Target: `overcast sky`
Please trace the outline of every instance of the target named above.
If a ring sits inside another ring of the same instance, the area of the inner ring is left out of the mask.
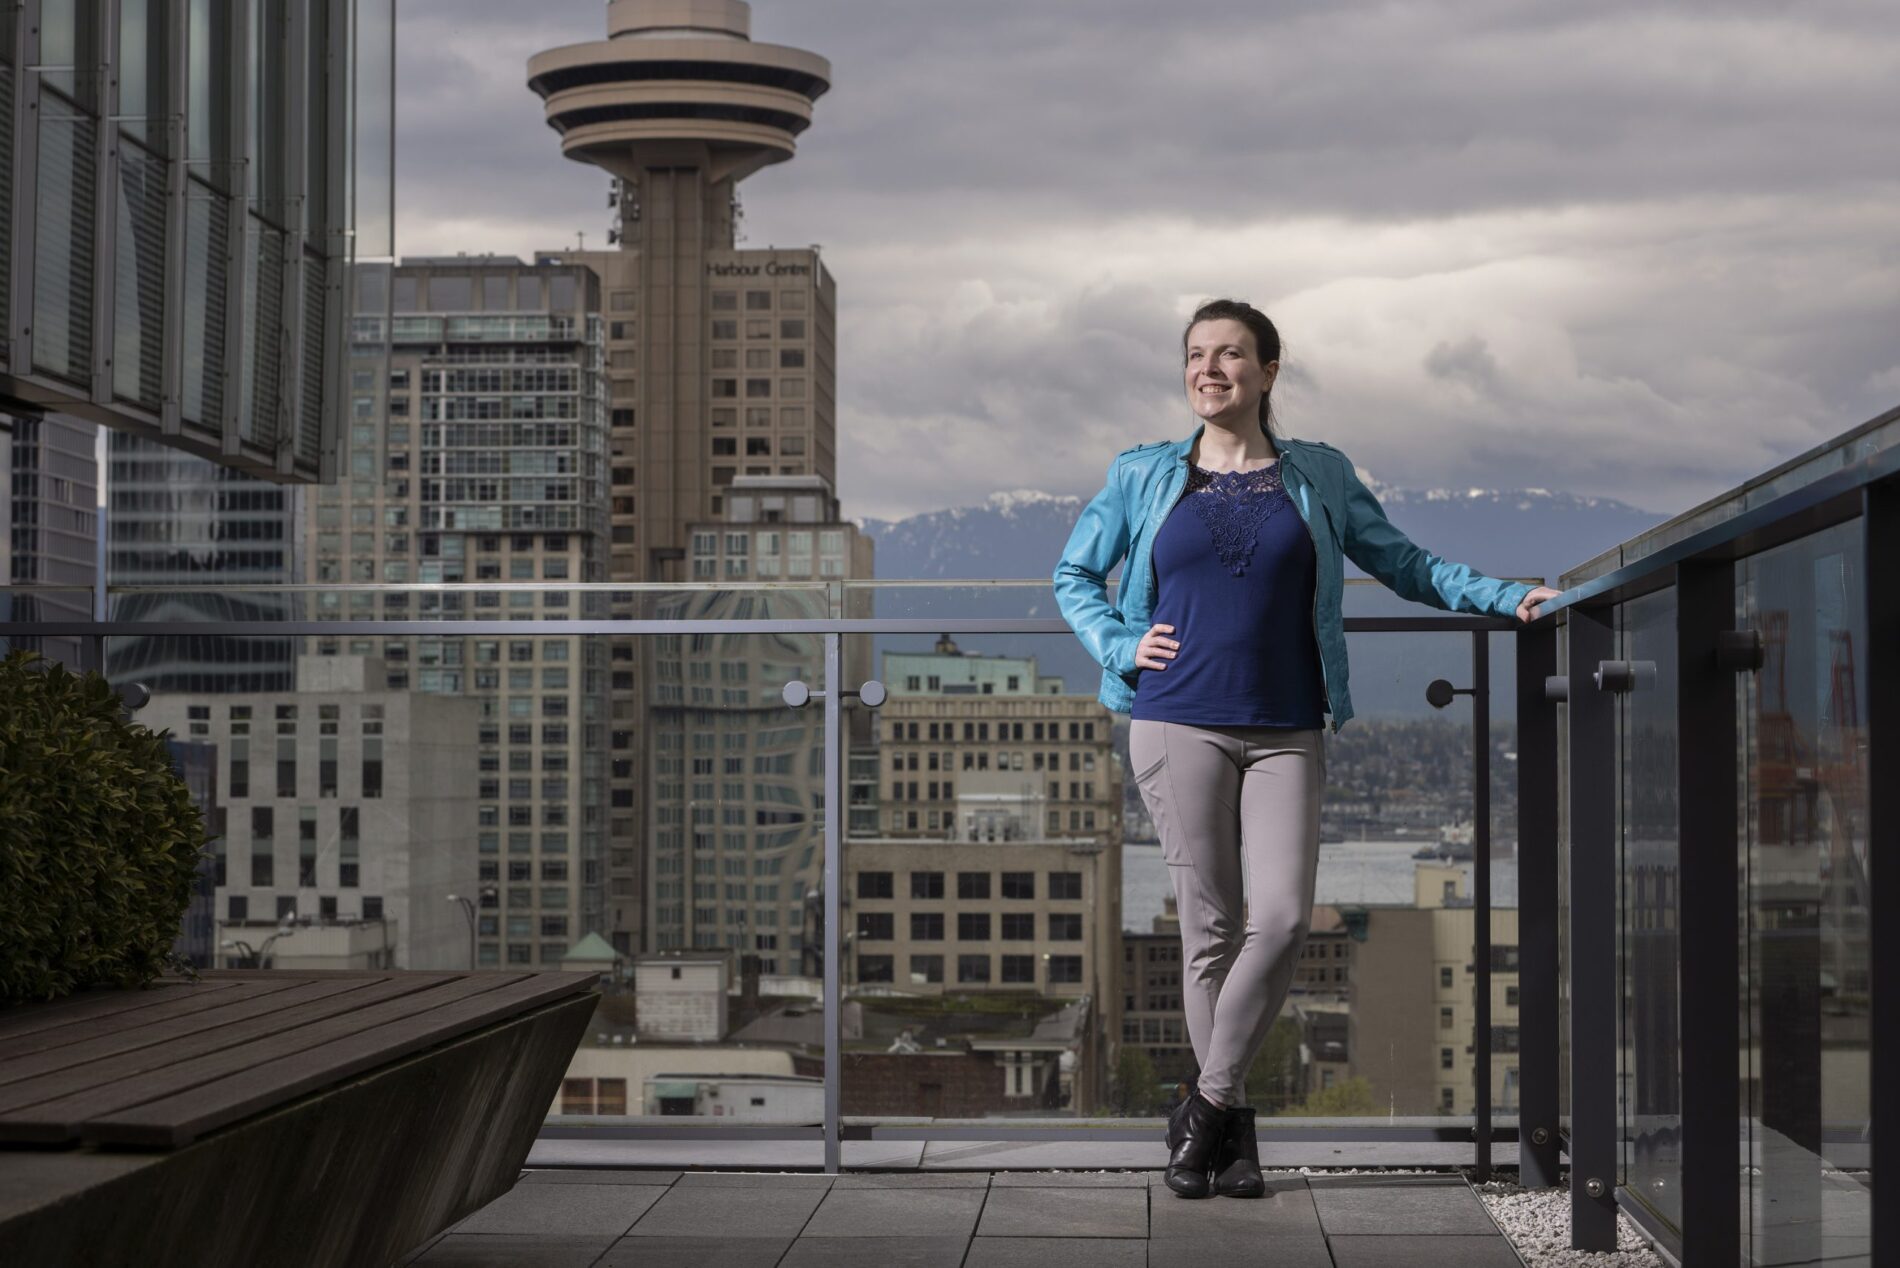
[[[755,0],[753,38],[821,53],[835,72],[796,157],[744,182],[745,246],[820,244],[839,288],[839,483],[847,515],[891,517],[978,501],[1001,488],[1092,495],[1117,449],[1191,431],[1178,373],[1179,327],[1197,301],[1224,293],[1254,301],[1279,323],[1287,348],[1276,404],[1288,434],[1335,443],[1380,480],[1407,486],[1539,486],[1677,512],[1900,402],[1900,7],[1880,0],[1675,6],[1629,3],[1214,3],[1201,0]],[[601,0],[402,0],[399,8],[397,248],[403,253],[512,252],[605,239],[607,177],[565,158],[525,80],[525,58],[549,46],[605,38]]]

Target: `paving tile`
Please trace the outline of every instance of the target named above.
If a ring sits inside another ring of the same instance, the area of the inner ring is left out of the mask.
[[[816,1237],[808,1235],[797,1239],[777,1268],[960,1268],[970,1239],[963,1236],[936,1237],[918,1236],[882,1237]]]
[[[755,1237],[789,1239],[797,1236],[825,1194],[822,1189],[781,1185],[741,1188],[714,1186],[687,1187],[683,1181],[669,1189],[628,1232],[631,1237],[702,1237],[713,1229],[724,1239]]]
[[[536,1184],[518,1186],[454,1226],[452,1232],[462,1234],[604,1235],[609,1238],[623,1236],[638,1218],[667,1190],[652,1185],[570,1185]]]
[[[892,1172],[839,1174],[832,1185],[833,1189],[920,1188],[988,1188],[992,1180],[987,1172],[942,1172]]]
[[[1316,1234],[1256,1233],[1244,1241],[1188,1236],[1154,1237],[1148,1244],[1147,1268],[1208,1268],[1212,1265],[1270,1264],[1275,1268],[1335,1268],[1325,1238]],[[1413,1250],[1412,1268],[1422,1264],[1452,1263],[1423,1254],[1418,1243],[1410,1243]]]
[[[984,1210],[986,1189],[962,1188],[873,1188],[832,1190],[816,1210],[801,1236],[840,1238],[904,1236],[968,1238],[974,1232],[979,1214]]]
[[[825,1174],[781,1172],[690,1171],[681,1174],[675,1185],[684,1188],[736,1188],[829,1189],[835,1178]]]
[[[1409,1237],[1366,1235],[1330,1235],[1328,1239],[1336,1268],[1413,1268],[1422,1263],[1456,1264],[1463,1268],[1522,1268],[1522,1261],[1507,1240],[1495,1233],[1490,1236],[1444,1235]]]
[[[685,1169],[726,1167],[751,1169],[822,1168],[824,1161],[823,1141],[785,1141],[682,1139],[677,1140],[629,1139],[541,1138],[533,1142],[525,1165],[535,1168],[585,1166]],[[846,1140],[842,1142],[841,1165],[850,1168],[910,1168],[920,1165],[925,1141]]]
[[[1141,1239],[976,1237],[970,1246],[963,1268],[1143,1268],[1148,1263],[1149,1243]]]
[[[517,1183],[669,1185],[676,1181],[682,1173],[676,1170],[615,1169],[598,1168],[560,1168],[525,1172]]]
[[[589,1268],[612,1243],[612,1239],[567,1236],[450,1234],[439,1241],[423,1256],[415,1261],[419,1268]]]
[[[1149,1184],[1149,1173],[1142,1171],[1091,1171],[1073,1172],[1047,1171],[1039,1172],[997,1172],[992,1181],[992,1187],[1046,1188],[1091,1187],[1122,1188],[1143,1188]]]
[[[1168,1151],[1158,1132],[1154,1142],[1036,1141],[927,1141],[920,1164],[926,1169],[945,1167],[957,1169],[1020,1170],[1158,1169],[1166,1165]]]
[[[1326,1235],[1429,1235],[1462,1234],[1499,1236],[1495,1225],[1477,1197],[1460,1176],[1402,1175],[1308,1177],[1308,1187]]]
[[[790,1238],[733,1238],[692,1236],[624,1238],[614,1243],[592,1268],[775,1268],[791,1242]]]
[[[1259,1198],[1241,1199],[1216,1196],[1203,1199],[1182,1199],[1163,1187],[1151,1188],[1150,1235],[1155,1241],[1183,1238],[1240,1246],[1280,1237],[1323,1237],[1321,1223],[1302,1177],[1274,1174],[1264,1176],[1267,1192]]]
[[[1144,1189],[1115,1188],[991,1188],[977,1232],[980,1237],[1068,1238],[1147,1238],[1149,1196]]]

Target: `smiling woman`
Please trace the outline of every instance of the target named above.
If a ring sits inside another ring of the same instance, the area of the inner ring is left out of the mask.
[[[1343,454],[1330,446],[1275,436],[1270,399],[1282,348],[1275,324],[1248,303],[1218,299],[1199,308],[1182,336],[1183,387],[1199,426],[1186,441],[1138,446],[1117,456],[1106,487],[1083,511],[1055,574],[1058,601],[1072,628],[1104,667],[1102,703],[1130,711],[1129,754],[1136,784],[1155,824],[1177,901],[1183,944],[1183,1008],[1199,1071],[1169,1117],[1167,1186],[1180,1197],[1258,1196],[1265,1191],[1244,1079],[1290,988],[1310,920],[1318,862],[1319,805],[1326,771],[1326,714],[1336,730],[1351,714],[1341,607],[1344,556],[1405,597],[1443,608],[1529,618],[1532,604],[1558,592],[1495,580],[1426,553],[1393,527]],[[1127,558],[1117,608],[1107,601],[1105,574]]]

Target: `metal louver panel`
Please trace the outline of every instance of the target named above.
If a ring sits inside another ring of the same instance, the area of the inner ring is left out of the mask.
[[[215,429],[222,417],[226,332],[226,288],[228,241],[228,206],[224,198],[194,179],[188,186],[186,224],[186,313],[183,333],[185,344],[183,415],[189,421]]]
[[[317,463],[322,453],[325,312],[327,296],[325,291],[326,263],[318,256],[305,254],[301,262],[304,271],[300,427],[297,443],[297,456],[302,462]]]
[[[163,160],[121,135],[119,139],[119,191],[113,360],[114,394],[154,411],[161,409],[162,393],[165,240],[166,218],[166,169]]]
[[[243,426],[245,437],[273,454],[283,433],[283,366],[284,234],[252,219],[249,236],[254,255],[255,287],[250,308],[252,364],[247,368],[251,390]]]
[[[48,90],[41,93],[36,223],[33,331],[33,362],[36,370],[78,384],[90,383],[93,345],[92,310],[95,258],[96,174],[94,156],[97,122],[79,114],[77,106]]]

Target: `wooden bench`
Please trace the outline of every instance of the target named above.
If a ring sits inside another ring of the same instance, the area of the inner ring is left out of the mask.
[[[196,982],[167,978],[142,991],[97,991],[60,1002],[0,1010],[0,1264],[386,1264],[511,1188],[594,1009],[597,978],[577,973],[295,972],[213,971]]]

